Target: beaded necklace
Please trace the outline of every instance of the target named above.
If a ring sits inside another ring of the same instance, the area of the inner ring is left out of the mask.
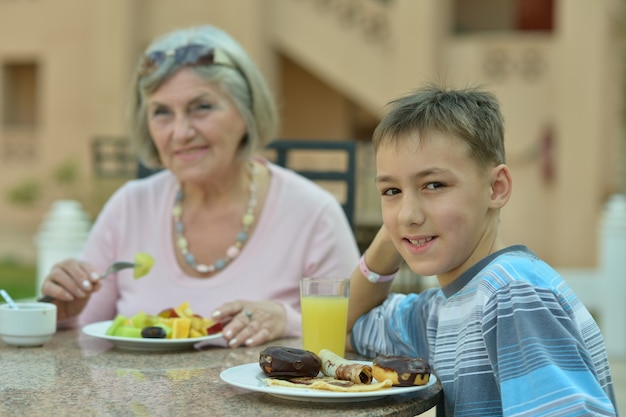
[[[197,264],[195,257],[189,250],[189,245],[184,233],[184,226],[182,222],[182,215],[183,213],[182,202],[184,194],[182,187],[177,193],[172,213],[175,228],[176,238],[176,245],[181,252],[186,263],[200,273],[204,274],[222,270],[234,259],[238,256],[248,237],[248,232],[255,220],[254,211],[257,204],[257,188],[256,179],[257,173],[255,164],[249,164],[250,169],[251,179],[248,189],[250,195],[245,213],[242,218],[242,230],[237,234],[236,242],[227,249],[225,257],[218,259],[213,265]]]

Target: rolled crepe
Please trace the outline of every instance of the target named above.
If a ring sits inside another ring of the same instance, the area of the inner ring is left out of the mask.
[[[372,381],[372,367],[370,366],[347,360],[327,349],[322,349],[318,355],[322,363],[322,371],[324,375],[341,380],[345,380],[350,381],[356,384],[370,384]]]

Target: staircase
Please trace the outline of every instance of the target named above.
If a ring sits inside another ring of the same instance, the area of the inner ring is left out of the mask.
[[[314,73],[339,92],[374,114],[380,114],[382,105],[394,97],[415,86],[420,74],[431,74],[436,61],[427,57],[433,56],[432,33],[422,38],[420,32],[434,29],[426,23],[438,7],[433,7],[434,2],[393,1],[377,0],[278,0],[272,3],[273,7],[270,14],[271,38],[275,49]]]

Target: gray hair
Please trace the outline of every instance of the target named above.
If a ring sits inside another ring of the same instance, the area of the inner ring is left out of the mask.
[[[402,135],[411,132],[416,132],[423,136],[433,131],[453,135],[466,142],[470,147],[472,155],[481,166],[497,165],[505,162],[504,137],[504,120],[500,110],[499,102],[493,94],[474,88],[452,90],[431,84],[388,103],[390,109],[377,126],[373,135],[373,144],[376,151],[382,144],[397,143]]]
[[[279,120],[275,102],[260,71],[240,44],[224,31],[213,26],[206,25],[173,31],[155,39],[143,53],[137,65],[130,91],[128,115],[131,142],[142,163],[149,168],[160,168],[162,164],[157,150],[149,133],[146,103],[146,97],[183,66],[190,65],[203,79],[216,84],[233,100],[247,127],[247,132],[240,150],[240,157],[244,158],[273,139],[277,133]],[[225,64],[207,65],[179,62],[174,59],[167,59],[152,68],[150,73],[145,73],[145,63],[148,56],[158,51],[170,52],[189,45],[201,45],[219,52]]]

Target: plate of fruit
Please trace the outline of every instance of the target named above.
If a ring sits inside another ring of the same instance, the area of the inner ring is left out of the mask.
[[[175,308],[168,308],[162,311],[157,315],[151,315],[141,311],[130,317],[119,314],[112,320],[91,323],[81,328],[84,334],[94,337],[107,340],[120,349],[139,351],[153,351],[184,350],[192,348],[195,343],[222,338],[222,324],[194,313],[187,302]]]

